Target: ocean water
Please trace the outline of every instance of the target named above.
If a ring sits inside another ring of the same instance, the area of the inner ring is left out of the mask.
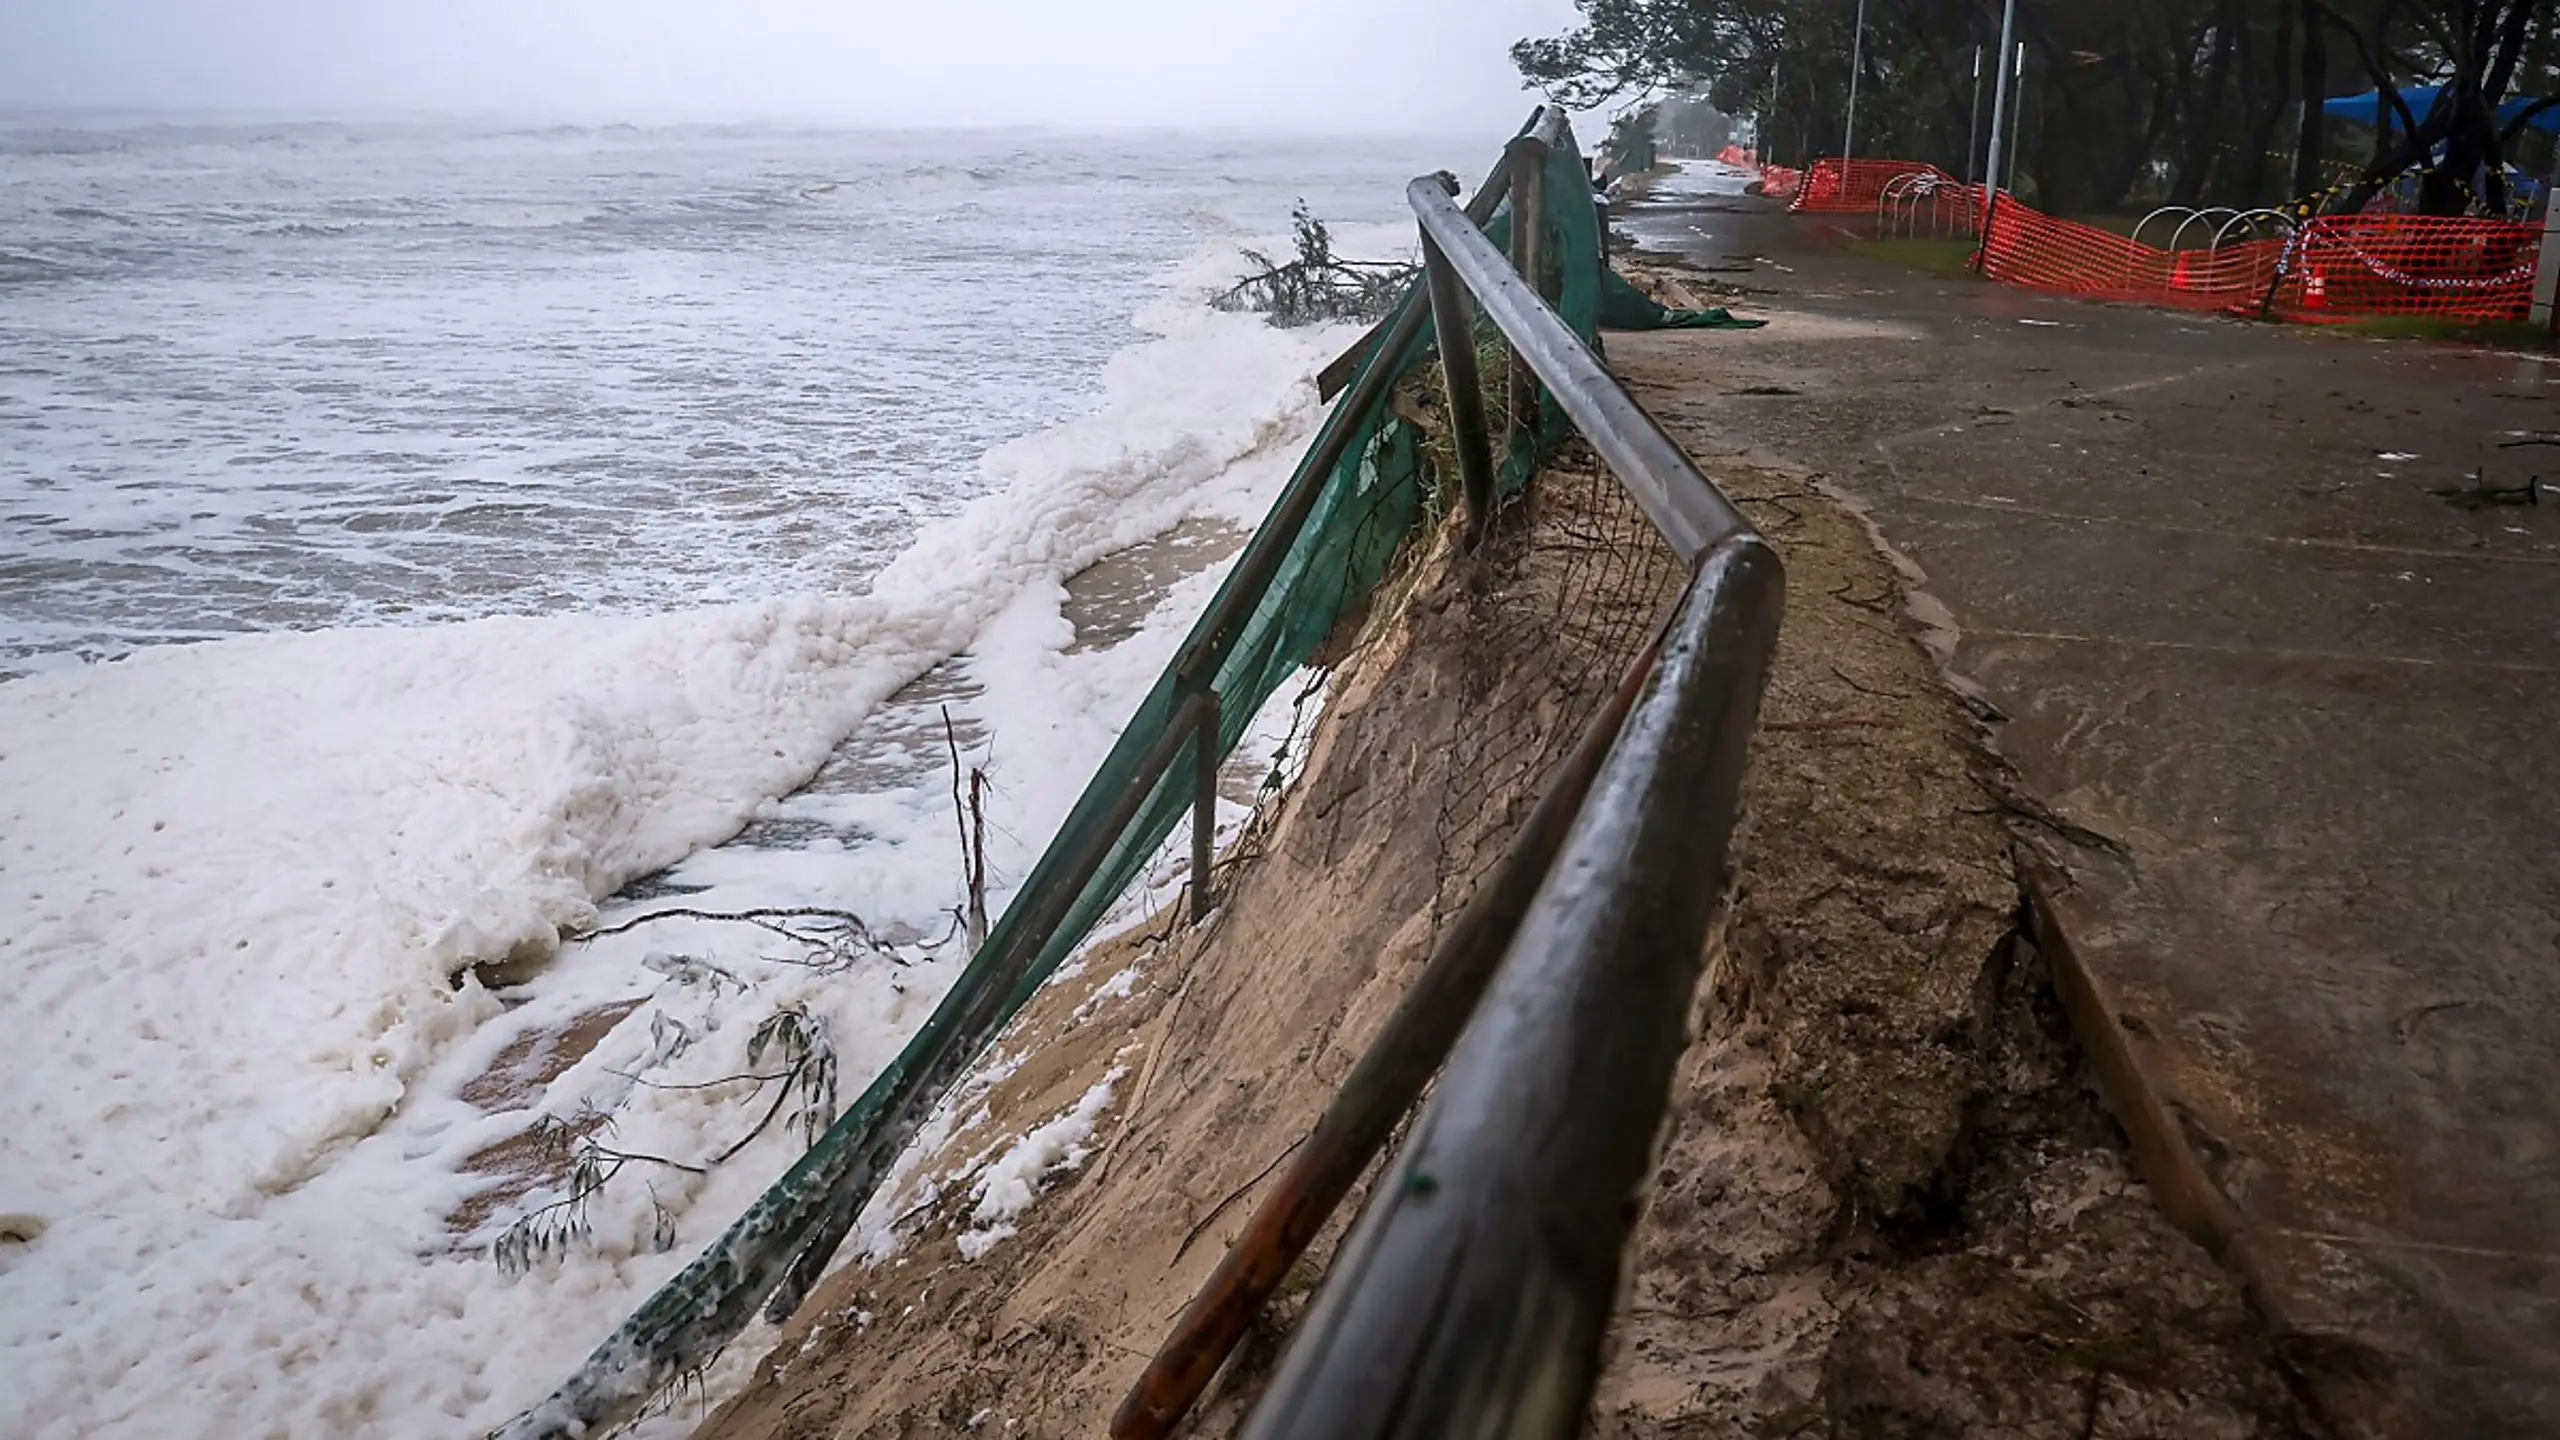
[[[303,125],[46,127],[0,127],[0,1024],[0,1435],[38,1437],[480,1434],[534,1403],[801,1152],[807,1128],[756,1122],[775,1101],[752,1037],[786,1010],[823,1039],[848,1100],[899,1050],[962,964],[947,733],[988,776],[990,902],[999,912],[1221,576],[1197,543],[1102,638],[1078,633],[1068,580],[1165,535],[1240,536],[1265,512],[1322,415],[1310,379],[1354,331],[1281,331],[1207,305],[1304,200],[1369,256],[1409,249],[1404,180],[1490,160],[1495,140],[1389,145],[1222,137]],[[1057,1160],[960,1105],[937,1125],[981,1159],[938,1174],[914,1151],[847,1251],[894,1250],[898,1219],[938,1193],[1031,1203]],[[609,1137],[606,1188],[574,1197],[560,1168],[508,1159],[560,1129]],[[521,1271],[494,1263],[501,1240],[548,1215],[550,1244]],[[714,919],[757,906],[845,913],[771,929]],[[1261,770],[1295,715],[1279,704],[1256,734]],[[1155,872],[1130,904],[1162,903],[1179,869]],[[750,1333],[712,1383],[758,1358]],[[1066,1120],[1108,1124],[1105,1094]]]
[[[1279,232],[1299,198],[1332,220],[1394,220],[1403,182],[1459,146],[1014,133],[344,125],[51,127],[19,123],[0,136],[0,674],[203,636],[512,613],[635,612],[799,590],[853,590],[929,522],[983,492],[975,460],[991,446],[1092,410],[1106,359],[1140,339],[1130,320],[1172,266],[1210,241]]]

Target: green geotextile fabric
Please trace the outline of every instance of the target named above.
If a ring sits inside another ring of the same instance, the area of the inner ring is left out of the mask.
[[[1598,306],[1598,324],[1602,329],[1626,331],[1727,328],[1736,329],[1760,328],[1766,321],[1737,317],[1720,307],[1697,310],[1674,310],[1659,304],[1612,269],[1603,275]]]
[[[508,1434],[563,1434],[652,1392],[708,1355],[742,1327],[810,1238],[829,1251],[932,1110],[1023,1004],[1076,949],[1190,810],[1195,759],[1188,745],[1163,776],[1145,783],[1138,771],[1182,706],[1170,666],[1133,713],[1115,747],[993,931],[924,1026],[817,1143],[698,1259],[644,1304],[559,1392]],[[1344,459],[1328,475],[1310,476],[1303,462],[1290,490],[1316,483],[1322,490],[1273,579],[1213,666],[1220,757],[1231,751],[1264,703],[1309,660],[1340,618],[1373,589],[1424,512],[1431,483],[1419,433],[1380,402],[1355,414],[1348,393],[1325,423],[1354,432]],[[1612,290],[1588,176],[1569,135],[1552,152],[1547,173],[1550,282],[1563,318],[1595,349],[1605,314],[1634,315],[1641,324],[1720,323],[1639,313]],[[1068,900],[1064,920],[1044,940],[1028,932],[1029,918],[1070,881],[1074,854],[1106,822],[1116,801],[1141,782],[1149,788],[1136,820],[1111,842],[1104,865]],[[1503,469],[1506,488],[1517,492],[1537,464],[1536,441],[1518,437]],[[1367,357],[1360,372],[1388,363],[1400,374],[1434,354],[1428,323],[1406,354]],[[1569,429],[1550,397],[1538,435],[1560,438]],[[1211,606],[1180,653],[1206,647]],[[1418,282],[1405,303],[1423,304]]]
[[[1579,263],[1568,263],[1567,276],[1597,276],[1596,309],[1597,329],[1633,332],[1672,329],[1747,329],[1763,327],[1767,321],[1737,317],[1721,307],[1698,310],[1677,310],[1663,306],[1597,258],[1599,240],[1596,218],[1592,226],[1592,258],[1589,269]],[[1497,210],[1485,233],[1500,247],[1510,250],[1510,209],[1507,205]],[[1594,197],[1586,179],[1568,202],[1587,206]],[[1569,318],[1576,313],[1570,294],[1559,305]]]

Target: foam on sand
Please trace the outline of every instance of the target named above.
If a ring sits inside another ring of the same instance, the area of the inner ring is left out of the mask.
[[[0,1010],[13,1051],[0,1076],[0,1433],[23,1436],[321,1433],[446,1436],[492,1425],[538,1396],[799,1151],[781,1124],[708,1174],[660,1167],[592,1204],[572,1255],[508,1277],[449,1219],[484,1183],[463,1162],[526,1127],[464,1103],[462,1084],[498,1058],[514,1002],[567,1015],[638,988],[651,1008],[553,1083],[554,1092],[621,1095],[616,1150],[697,1156],[737,1140],[736,1092],[757,1018],[798,1005],[830,1036],[850,1092],[887,1059],[955,971],[947,956],[827,971],[784,952],[665,928],[580,947],[579,963],[502,1001],[474,967],[547,958],[618,889],[723,839],[816,772],[837,742],[903,684],[965,648],[998,742],[1022,746],[1001,811],[1000,874],[1024,872],[1215,578],[1182,586],[1119,648],[1070,656],[1062,582],[1089,563],[1195,516],[1258,520],[1319,415],[1309,378],[1349,332],[1281,332],[1197,305],[1203,284],[1235,270],[1231,250],[1194,264],[1139,322],[1152,338],[1111,362],[1102,413],[989,454],[994,493],[928,531],[859,596],[805,596],[649,617],[492,618],[440,627],[279,633],[167,648],[0,685]],[[809,871],[716,875],[731,903],[807,902],[815,890],[879,923],[930,924],[942,906],[948,802],[930,794],[846,797],[874,842]]]

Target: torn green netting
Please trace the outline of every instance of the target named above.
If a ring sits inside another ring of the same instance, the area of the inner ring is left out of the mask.
[[[1170,667],[1154,685],[1007,910],[926,1023],[824,1135],[709,1248],[640,1307],[557,1392],[502,1433],[514,1437],[570,1435],[622,1413],[697,1366],[729,1340],[788,1276],[781,1298],[794,1299],[819,1270],[932,1111],[1033,993],[1075,951],[1190,810],[1194,758],[1188,745],[1163,775],[1148,780],[1141,764],[1171,727],[1183,702]],[[1419,434],[1380,400],[1353,414],[1348,394],[1325,424],[1354,431],[1342,462],[1320,478],[1302,467],[1290,486],[1321,485],[1313,510],[1211,673],[1219,706],[1218,755],[1229,753],[1266,702],[1311,659],[1335,625],[1375,588],[1426,510],[1432,484]],[[1612,289],[1625,283],[1608,272],[1588,174],[1568,131],[1547,166],[1549,288],[1566,323],[1597,351],[1599,326],[1615,314],[1646,324],[1693,323],[1635,311]],[[1091,879],[1068,894],[1074,853],[1095,841],[1118,801],[1142,784],[1148,794]],[[1543,446],[1568,433],[1564,417],[1548,397],[1536,431],[1519,430],[1503,470],[1506,491],[1524,486]],[[1400,376],[1433,354],[1428,323],[1402,355],[1366,357],[1360,373],[1385,363]],[[1032,933],[1028,918],[1063,897],[1065,917],[1044,936]],[[1211,605],[1181,653],[1206,645]]]
[[[1611,269],[1604,273],[1598,305],[1598,325],[1603,329],[1625,331],[1726,328],[1739,329],[1760,328],[1766,321],[1735,316],[1721,306],[1696,310],[1676,310],[1661,305]]]

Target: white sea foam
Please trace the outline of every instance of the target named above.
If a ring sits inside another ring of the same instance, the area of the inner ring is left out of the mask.
[[[1647,178],[1647,195],[1658,200],[1675,200],[1741,196],[1758,177],[1750,170],[1711,159],[1693,159],[1669,162],[1663,171]]]
[[[810,952],[743,926],[670,919],[570,949],[501,1004],[470,967],[549,955],[624,883],[667,867],[691,908],[821,904],[858,910],[877,928],[925,933],[952,898],[946,799],[937,786],[782,799],[900,685],[964,649],[962,716],[995,750],[998,881],[1023,873],[1216,578],[1177,584],[1137,636],[1111,649],[1069,653],[1062,582],[1085,565],[1192,516],[1255,520],[1309,437],[1318,410],[1308,378],[1349,332],[1281,332],[1200,306],[1202,284],[1235,269],[1227,250],[1193,264],[1139,320],[1149,339],[1110,362],[1100,412],[987,455],[982,498],[929,527],[859,595],[802,595],[651,616],[496,617],[426,628],[271,633],[168,648],[0,683],[0,1017],[13,1049],[0,1075],[0,1211],[0,1433],[16,1436],[471,1433],[532,1402],[791,1159],[800,1144],[777,1123],[726,1164],[693,1173],[753,1126],[740,1104],[756,1024],[793,1006],[824,1030],[851,1091],[886,1061],[954,974],[952,954],[911,944],[812,969]],[[522,1276],[506,1277],[480,1252],[506,1217],[559,1197],[541,1189],[472,1214],[473,1156],[525,1133],[532,1114],[465,1093],[521,1039],[635,1000],[642,1007],[548,1089],[553,1118],[618,1107],[611,1152],[646,1157],[584,1208],[588,1231]],[[754,817],[815,820],[840,837],[787,854],[703,850]],[[664,905],[642,900],[602,915],[617,922]]]
[[[970,1228],[958,1237],[957,1248],[965,1260],[976,1261],[1017,1231],[1015,1221],[1029,1209],[1053,1175],[1080,1167],[1087,1155],[1086,1145],[1126,1070],[1115,1067],[1086,1091],[1072,1107],[1016,1138],[976,1173]]]

